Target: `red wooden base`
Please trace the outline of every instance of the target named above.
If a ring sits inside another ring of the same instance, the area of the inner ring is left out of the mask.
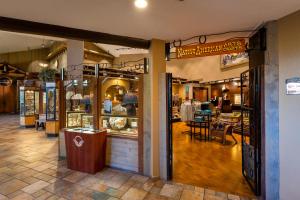
[[[71,129],[65,130],[65,138],[67,158],[67,164],[68,168],[74,170],[94,174],[102,170],[105,166],[106,144],[106,131],[97,132],[92,134],[88,134],[83,132],[76,131]]]

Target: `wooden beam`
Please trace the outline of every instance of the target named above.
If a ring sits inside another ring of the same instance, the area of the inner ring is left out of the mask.
[[[150,41],[142,39],[124,36],[113,35],[111,34],[92,31],[55,25],[36,22],[17,19],[4,17],[0,17],[0,30],[16,32],[23,33],[40,35],[64,38],[69,39],[85,41],[90,42],[107,44],[118,45],[126,46],[134,48],[148,49],[150,46]]]

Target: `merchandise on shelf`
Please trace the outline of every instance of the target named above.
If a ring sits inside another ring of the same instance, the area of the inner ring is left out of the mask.
[[[94,91],[93,83],[91,79],[86,78],[81,84],[79,80],[75,81],[73,80],[65,81],[64,83],[66,95],[66,127],[69,128],[94,128],[93,109],[93,101],[92,99]]]
[[[107,134],[114,136],[122,136],[134,138],[138,137],[138,100],[139,93],[138,88],[139,80],[133,79],[107,78],[102,84],[102,94],[101,98],[102,106],[100,120],[100,127],[107,129]]]
[[[21,86],[19,89],[20,117],[20,125],[23,126],[27,127],[28,126],[33,126],[35,125],[36,115],[40,114],[39,113],[39,88],[33,87],[31,87]]]

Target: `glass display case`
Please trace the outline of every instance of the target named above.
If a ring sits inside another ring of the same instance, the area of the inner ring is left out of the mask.
[[[139,79],[119,78],[107,78],[102,82],[101,101],[102,102],[101,113],[99,122],[101,127],[107,129],[107,133],[112,136],[117,136],[134,138],[138,138],[138,123],[139,119],[138,114],[138,98],[139,94],[138,87]]]
[[[59,118],[59,89],[56,88],[56,84],[54,83],[46,83],[46,120],[58,120]]]
[[[74,80],[65,81],[64,85],[66,89],[66,128],[94,128],[93,107],[93,96],[95,88],[94,83],[92,78],[86,78],[82,81]]]
[[[19,89],[19,93],[20,113],[20,125],[26,127],[35,125],[36,115],[40,114],[39,113],[39,88],[29,87],[21,86]]]
[[[86,113],[85,112],[79,111],[68,111],[67,114],[67,118],[66,116],[67,122],[67,127],[70,128],[75,128],[82,127],[82,115]]]
[[[46,85],[46,132],[47,136],[58,136],[59,132],[59,90],[55,82],[47,82]]]
[[[81,127],[86,128],[93,128],[93,115],[87,114],[82,114],[81,117]]]

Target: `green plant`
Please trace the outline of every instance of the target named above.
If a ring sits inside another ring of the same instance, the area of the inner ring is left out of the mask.
[[[46,82],[54,82],[55,80],[55,75],[57,71],[54,69],[47,67],[48,68],[43,68],[40,72],[38,76],[41,81]]]

